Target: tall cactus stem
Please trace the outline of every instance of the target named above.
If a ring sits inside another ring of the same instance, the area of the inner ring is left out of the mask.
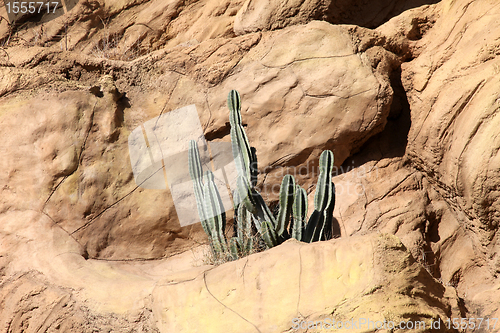
[[[306,190],[297,184],[296,188],[293,205],[293,223],[291,235],[294,238],[301,241],[305,228],[305,221],[307,214],[308,203],[307,200],[307,195]]]
[[[293,176],[289,175],[285,175],[283,178],[280,189],[279,198],[279,212],[276,221],[277,222],[276,229],[278,236],[285,234],[288,228],[288,226],[292,213],[292,208],[294,196],[295,188],[295,180]]]

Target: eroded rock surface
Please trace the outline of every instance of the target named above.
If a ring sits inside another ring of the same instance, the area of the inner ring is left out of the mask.
[[[272,2],[264,0],[246,0],[236,14],[234,21],[234,32],[238,35],[252,32],[279,29],[292,25],[303,24],[313,20],[323,20],[335,24],[352,24],[364,27],[375,28],[394,16],[409,9],[423,5],[438,2],[436,1],[392,1],[382,0],[374,1],[358,0],[354,1],[338,0],[311,0],[305,1],[289,0],[277,2]]]
[[[349,29],[334,26],[324,22],[312,22],[306,25],[294,26],[280,31],[250,34],[232,39],[219,38],[183,48],[160,50],[145,58],[129,63],[95,59],[87,56],[43,50],[31,60],[18,61],[15,68],[24,71],[25,85],[35,88],[39,82],[38,72],[43,68],[59,74],[46,79],[58,82],[61,92],[54,92],[49,83],[29,94],[11,95],[5,93],[1,122],[4,130],[0,135],[4,144],[4,198],[4,209],[32,209],[44,212],[82,244],[90,257],[121,259],[126,258],[156,258],[183,251],[200,242],[205,237],[199,224],[181,228],[169,191],[139,188],[132,176],[127,140],[129,134],[146,121],[165,112],[187,105],[196,104],[207,139],[229,141],[229,121],[226,100],[228,91],[235,88],[241,93],[243,102],[243,118],[250,140],[257,149],[261,174],[259,186],[269,200],[276,200],[283,172],[295,172],[303,186],[309,187],[315,180],[319,155],[325,149],[333,149],[338,166],[371,136],[383,129],[389,112],[393,94],[389,77],[391,69],[397,63],[390,52],[358,52]],[[94,72],[86,70],[89,66],[108,68],[113,74],[95,76]],[[17,91],[17,84],[6,80],[4,91]],[[39,62],[35,70],[30,68],[33,61]],[[52,61],[35,60],[42,55]],[[304,171],[299,176],[297,167],[302,165]],[[11,49],[13,58],[18,49]],[[79,72],[79,79],[71,74]]]
[[[2,215],[2,244],[0,252],[4,268],[0,285],[1,300],[0,327],[7,332],[28,332],[57,330],[87,332],[107,330],[115,331],[132,330],[147,332],[194,332],[203,328],[208,332],[218,332],[238,328],[238,332],[282,332],[293,328],[295,317],[304,320],[323,320],[327,318],[346,321],[354,317],[399,322],[408,318],[430,322],[430,318],[443,320],[451,315],[451,301],[456,300],[452,292],[438,282],[416,261],[396,237],[388,234],[374,234],[311,244],[290,241],[276,248],[216,267],[201,265],[201,253],[192,252],[181,257],[152,262],[129,261],[119,262],[83,258],[80,245],[45,215],[35,212],[10,212]]]

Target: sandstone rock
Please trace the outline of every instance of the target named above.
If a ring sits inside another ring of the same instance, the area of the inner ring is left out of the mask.
[[[0,219],[2,224],[0,250],[0,258],[6,258],[0,279],[0,330],[8,332],[28,332],[61,330],[67,332],[93,332],[98,331],[121,332],[131,330],[147,332],[157,332],[156,326],[151,318],[148,300],[157,272],[153,269],[143,269],[149,264],[137,262],[135,273],[126,263],[99,261],[89,261],[83,258],[83,248],[64,230],[59,227],[45,215],[37,212],[24,211],[4,213]],[[183,259],[180,265],[174,259],[173,264],[157,262],[154,266],[162,272],[156,279],[174,268],[181,269],[191,266],[189,257]]]
[[[307,23],[314,20],[323,20],[335,24],[354,24],[360,26],[372,28],[377,27],[392,17],[411,8],[430,3],[434,3],[437,1],[389,1],[385,0],[371,1],[359,0],[355,1],[337,0],[311,0],[305,1],[291,0],[276,2],[265,0],[246,0],[238,11],[234,21],[234,31],[236,35],[259,31],[280,29],[288,26]]]
[[[496,111],[498,107],[495,70],[497,63],[491,49],[495,48],[498,34],[494,28],[483,33],[483,39],[477,40],[473,37],[482,26],[490,26],[497,23],[491,21],[489,16],[483,18],[479,26],[468,27],[467,16],[457,19],[457,30],[448,30],[451,35],[431,33],[445,28],[439,22],[422,43],[426,43],[426,49],[421,56],[403,66],[404,83],[408,90],[411,101],[418,111],[412,114],[413,127],[409,134],[409,157],[436,182],[437,186],[449,192],[452,200],[468,215],[484,245],[488,245],[495,236],[500,217],[497,213],[499,202],[499,198],[494,188],[498,186],[498,176],[497,149],[500,145],[495,135],[498,119]],[[462,10],[459,4],[453,5],[442,3],[443,19],[453,16],[457,11]],[[467,51],[454,54],[445,46],[459,38],[453,48]],[[483,10],[473,6],[467,9],[468,15],[474,15],[474,11]],[[450,75],[452,67],[455,74]]]
[[[388,76],[392,64],[389,52],[356,53],[349,30],[322,22],[312,22],[307,25],[288,28],[281,31],[247,35],[231,39],[216,39],[169,51],[159,51],[132,63],[113,61],[40,49],[15,64],[24,75],[28,87],[37,86],[37,75],[44,67],[67,91],[55,94],[38,92],[33,98],[7,96],[3,106],[12,111],[3,115],[0,121],[6,130],[0,134],[6,149],[3,162],[6,201],[3,209],[33,209],[43,211],[79,240],[91,257],[110,258],[156,258],[184,251],[206,238],[199,224],[180,228],[170,193],[164,190],[140,189],[133,180],[127,145],[128,134],[147,120],[184,105],[196,105],[208,140],[229,141],[228,115],[226,96],[230,89],[239,89],[243,100],[243,118],[251,143],[256,147],[261,171],[260,186],[267,199],[275,200],[284,170],[295,173],[303,186],[309,187],[315,181],[318,157],[323,149],[333,149],[338,166],[371,136],[383,129],[390,107],[392,92]],[[107,68],[110,74],[96,77],[88,67]],[[7,83],[4,90],[14,92],[19,85]],[[22,197],[14,191],[15,184],[22,184]],[[18,49],[8,49],[13,58]],[[27,69],[37,62],[36,70]],[[15,128],[16,140],[11,133]],[[298,175],[300,165],[303,175]]]
[[[398,323],[405,318],[420,318],[430,324],[430,318],[444,318],[449,310],[449,304],[434,301],[443,298],[445,288],[434,281],[411,257],[396,237],[382,234],[351,238],[322,243],[308,244],[291,241],[263,253],[256,254],[234,263],[225,264],[190,279],[186,276],[168,276],[158,284],[153,293],[153,312],[160,320],[159,327],[161,332],[194,332],[202,329],[211,332],[231,331],[236,326],[239,332],[263,332],[306,331],[297,328],[307,328],[307,322],[326,319],[346,322],[352,318],[368,318],[373,321],[393,321]],[[217,283],[222,279],[227,279],[227,284]],[[329,329],[319,329],[318,332],[325,332]]]
[[[402,78],[412,109],[412,125],[408,138],[407,156],[413,165],[424,172],[433,186],[453,209],[458,212],[460,225],[473,242],[482,245],[469,252],[471,256],[477,256],[480,251],[479,260],[488,262],[489,278],[484,277],[485,284],[494,276],[498,266],[498,237],[497,226],[500,220],[498,187],[499,179],[498,149],[500,145],[498,134],[498,52],[494,51],[498,46],[499,32],[498,25],[499,9],[493,4],[483,6],[473,3],[444,1],[434,8],[439,18],[432,29],[418,42],[422,51],[416,59],[402,65]],[[477,284],[477,278],[467,274],[470,268],[457,273],[460,293],[470,295]],[[475,304],[490,303],[487,299],[481,298]],[[496,291],[486,298],[491,299],[499,296]],[[498,307],[494,306],[489,311],[498,311]],[[490,288],[497,290],[495,282]]]
[[[269,332],[284,331],[292,327],[294,318],[318,320],[327,318],[346,321],[352,318],[368,318],[373,321],[424,320],[428,326],[431,318],[444,320],[450,313],[450,305],[445,296],[446,289],[435,280],[419,265],[396,237],[377,233],[327,242],[308,244],[291,241],[271,250],[216,267],[198,266],[196,256],[190,253],[182,258],[150,262],[130,261],[124,263],[82,258],[82,249],[73,238],[44,215],[36,212],[11,212],[2,215],[0,258],[7,258],[3,272],[8,278],[0,278],[0,307],[0,327],[10,332],[63,329],[67,331],[91,332],[96,329],[117,332],[125,330],[142,330],[148,332],[194,332],[203,326],[206,332],[218,332],[239,326],[239,332],[254,331]]]
[[[123,105],[117,102],[116,92],[105,79],[102,88],[103,97],[97,97],[86,91],[78,90],[55,95],[39,93],[36,98],[3,100],[0,124],[6,129],[2,133],[2,167],[5,172],[2,176],[3,190],[1,211],[12,210],[32,210],[44,212],[68,232],[74,234],[92,257],[103,256],[103,251],[110,251],[104,256],[127,257],[139,256],[146,257],[160,257],[170,253],[186,250],[194,239],[202,240],[201,226],[190,226],[181,230],[179,224],[175,225],[175,209],[167,192],[154,190],[144,192],[133,182],[128,154],[127,134],[122,125],[123,117]],[[127,242],[112,249],[106,245],[114,243],[112,239],[127,239],[136,236],[135,246]],[[189,234],[198,228],[198,235],[191,238]],[[147,226],[147,233],[138,221]],[[171,242],[177,243],[174,247],[167,246]]]
[[[232,88],[237,89],[242,95],[242,115],[251,144],[256,147],[261,172],[268,175],[262,187],[279,184],[286,169],[299,177],[297,167],[304,166],[302,184],[309,186],[315,176],[319,155],[323,149],[331,149],[335,155],[335,164],[339,165],[371,136],[383,129],[392,99],[392,91],[387,73],[381,74],[372,67],[371,59],[366,53],[356,53],[347,29],[323,22],[312,22],[303,26],[297,26],[263,35],[262,40],[244,57],[223,82],[210,91],[209,105],[214,123],[206,129],[209,133],[219,127],[227,126],[227,115],[224,94]],[[390,67],[389,59],[378,59]],[[322,128],[321,132],[316,131],[318,127]]]
[[[121,1],[100,0],[80,1],[80,2],[66,14],[55,18],[42,20],[42,25],[39,21],[27,22],[17,33],[18,38],[11,36],[12,32],[7,20],[0,21],[0,40],[8,40],[11,45],[22,43],[26,46],[48,46],[55,50],[72,50],[97,57],[124,60],[131,60],[166,46],[170,48],[180,44],[190,43],[195,44],[209,39],[234,36],[233,25],[234,18],[243,1],[222,2],[213,0],[193,1],[182,1],[178,0],[162,1],[125,0]],[[0,51],[0,60],[4,60],[4,54]]]

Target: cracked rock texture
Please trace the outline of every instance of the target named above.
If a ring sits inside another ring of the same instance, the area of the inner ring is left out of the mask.
[[[83,0],[67,13],[60,7],[57,16],[25,17],[15,24],[0,19],[0,332],[312,332],[295,326],[293,319],[310,320],[364,318],[393,321],[500,317],[499,242],[499,142],[500,5],[495,1],[446,0],[310,1],[203,1]],[[202,264],[207,240],[199,223],[181,228],[169,189],[144,189],[136,185],[130,163],[127,137],[149,119],[194,103],[207,141],[230,142],[226,97],[229,89],[237,89],[242,97],[242,118],[251,144],[256,148],[259,165],[258,186],[268,202],[275,203],[283,174],[292,172],[313,201],[320,152],[330,148],[335,155],[337,201],[334,213],[342,238],[314,244],[290,241],[273,249],[216,267]],[[0,16],[6,18],[6,8],[0,6]],[[500,326],[485,331],[500,331]]]

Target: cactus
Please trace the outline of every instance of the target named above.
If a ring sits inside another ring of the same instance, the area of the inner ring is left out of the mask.
[[[238,207],[235,226],[236,226],[235,236],[234,239],[236,239],[240,255],[249,255],[253,248],[252,233],[252,214],[249,213],[244,205],[239,205]]]
[[[268,248],[274,247],[274,246],[278,245],[278,239],[272,222],[267,221],[263,221],[262,224],[262,229],[261,234],[265,243]]]
[[[210,241],[211,248],[215,258],[221,257],[228,250],[225,238],[225,231],[226,217],[224,208],[211,171],[207,171],[202,178],[203,172],[198,148],[195,141],[191,140],[189,144],[188,157],[188,162],[190,175],[193,182],[193,187],[199,215],[202,226]]]
[[[252,213],[252,214],[256,214],[257,212],[257,206],[254,198],[254,194],[251,187],[249,183],[245,177],[240,175],[237,179],[237,185],[238,199],[244,204],[248,211]]]
[[[317,189],[315,195],[314,203],[315,209],[320,211],[325,209],[329,201],[329,193],[326,189],[329,185],[331,183],[332,171],[334,160],[334,156],[332,152],[328,150],[322,152],[319,162],[319,167],[320,173],[318,178]]]
[[[316,189],[314,204],[315,209],[312,214],[308,222],[305,232],[303,241],[310,242],[329,239],[332,237],[332,230],[333,210],[335,202],[335,190],[334,185],[331,181],[334,158],[333,153],[327,149],[320,155],[320,172]]]
[[[254,147],[250,147],[249,141],[242,125],[241,108],[241,99],[239,93],[235,90],[231,90],[227,100],[230,113],[229,117],[231,128],[230,132],[232,147],[232,151],[238,173],[237,182],[237,188],[233,193],[233,200],[235,214],[234,235],[227,244],[225,238],[225,215],[223,205],[213,179],[213,175],[209,170],[203,175],[198,148],[195,142],[191,141],[189,147],[189,169],[193,184],[198,211],[202,225],[210,240],[213,252],[219,257],[226,252],[232,260],[250,254],[254,247],[255,236],[260,236],[264,244],[269,248],[275,246],[292,237],[298,240],[309,242],[331,239],[332,235],[333,210],[335,202],[335,187],[331,181],[334,158],[333,153],[327,149],[320,156],[320,171],[314,201],[314,210],[306,226],[308,203],[306,191],[296,183],[293,176],[287,174],[282,180],[279,197],[279,211],[275,217],[256,188],[258,173],[256,151]]]
[[[188,163],[190,176],[193,182],[193,187],[199,215],[202,226],[205,232],[211,238],[211,230],[209,229],[205,219],[204,213],[203,202],[204,198],[203,191],[203,173],[200,156],[197,144],[194,140],[189,141],[188,159]]]
[[[249,213],[253,215],[252,219],[258,232],[260,232],[267,246],[274,246],[291,237],[309,242],[328,239],[332,238],[332,216],[335,199],[335,189],[331,180],[334,158],[333,153],[327,149],[320,155],[320,170],[314,203],[315,209],[306,226],[305,221],[307,213],[307,196],[304,189],[296,187],[294,177],[287,174],[283,179],[280,190],[278,216],[274,217],[260,194],[255,190],[257,171],[257,162],[255,149],[249,145],[248,139],[242,125],[241,108],[241,99],[238,91],[232,90],[228,96],[228,107],[230,111],[231,137],[233,155],[238,171],[239,176],[237,182],[239,198]]]
[[[227,252],[227,246],[225,238],[225,226],[226,220],[225,211],[218,191],[215,185],[213,173],[210,171],[206,171],[204,180],[205,180],[203,192],[204,192],[204,217],[206,218],[206,222],[211,233],[214,249],[216,254]]]
[[[231,257],[233,260],[237,260],[239,258],[240,254],[238,248],[238,239],[235,237],[234,237],[230,239],[230,249]]]
[[[244,247],[246,239],[251,238],[251,231],[252,221],[251,216],[244,205],[240,205],[238,208],[236,227],[237,225],[237,230],[236,234],[240,245]]]
[[[295,180],[293,176],[289,175],[285,175],[282,181],[280,189],[279,198],[279,211],[278,216],[276,220],[276,228],[277,234],[283,238],[289,238],[288,233],[288,226],[292,213],[292,208],[294,196],[295,188]]]
[[[241,110],[241,101],[239,93],[235,90],[231,90],[228,96],[228,107],[230,111],[230,122],[231,128],[230,132],[232,145],[233,156],[238,170],[238,174],[248,180],[252,186],[255,186],[257,179],[257,163],[255,151],[250,145],[247,137],[242,125]]]
[[[293,205],[292,209],[293,213],[293,225],[292,229],[291,236],[292,237],[300,241],[302,237],[305,230],[305,220],[306,220],[308,204],[307,199],[307,195],[305,189],[304,189],[298,185],[296,187]]]

